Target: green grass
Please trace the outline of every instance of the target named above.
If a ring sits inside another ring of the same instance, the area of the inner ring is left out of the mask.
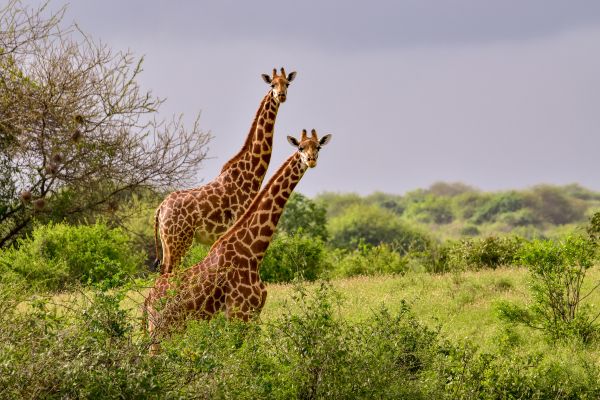
[[[530,300],[528,288],[528,273],[526,268],[511,267],[492,270],[471,271],[438,275],[422,273],[408,273],[404,275],[361,276],[333,281],[334,288],[342,293],[344,301],[339,311],[345,318],[355,321],[368,317],[383,302],[392,312],[401,308],[401,299],[411,303],[413,311],[421,321],[431,326],[439,326],[445,337],[454,341],[467,338],[484,350],[493,351],[506,333],[506,327],[496,316],[494,302],[501,300],[524,304]],[[284,300],[289,300],[292,290],[292,284],[273,284],[267,286],[268,294],[266,305],[261,315],[261,320],[268,321],[281,313]],[[511,329],[512,340],[518,342],[522,347],[547,351],[551,346],[544,342],[541,332],[522,327]],[[591,288],[600,278],[600,271],[595,268],[588,273],[585,288]],[[600,307],[600,290],[585,300],[596,307]],[[592,346],[588,350],[600,356],[600,352]]]

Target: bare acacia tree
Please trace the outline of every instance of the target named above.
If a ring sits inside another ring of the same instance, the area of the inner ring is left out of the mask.
[[[10,0],[5,7],[0,6],[0,247],[7,246],[29,229],[34,218],[41,221],[92,218],[107,212],[114,213],[118,208],[120,197],[136,192],[161,191],[194,184],[197,169],[205,158],[210,135],[200,131],[197,118],[191,131],[184,129],[180,118],[158,122],[154,117],[164,100],[153,97],[151,92],[142,92],[135,80],[140,73],[142,59],[136,62],[131,52],[115,52],[81,32],[75,23],[63,29],[60,25],[67,7],[48,17],[43,17],[43,8],[31,9],[22,6],[18,0]]]

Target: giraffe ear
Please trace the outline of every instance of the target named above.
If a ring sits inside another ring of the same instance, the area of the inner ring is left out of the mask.
[[[287,141],[294,147],[299,147],[299,143],[300,144],[297,139],[293,137],[288,135],[287,137]]]
[[[320,139],[319,144],[322,146],[324,146],[328,144],[331,139],[332,135],[333,134],[328,134],[326,135]]]
[[[292,82],[295,79],[297,72],[295,71],[289,74],[287,78],[288,82]]]
[[[261,75],[263,79],[267,84],[271,84],[272,81],[268,74],[263,74]]]

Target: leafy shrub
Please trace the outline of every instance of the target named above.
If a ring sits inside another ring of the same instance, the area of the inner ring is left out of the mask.
[[[363,238],[365,243],[375,246],[384,243],[389,244],[393,243],[400,252],[406,252],[412,247],[424,245],[426,241],[423,234],[403,221],[392,212],[381,209],[375,205],[351,205],[341,216],[329,220],[329,229],[331,237],[329,242],[336,248],[354,250]]]
[[[480,232],[477,226],[471,225],[465,225],[461,230],[461,235],[468,236],[476,236],[480,234]]]
[[[283,304],[283,312],[274,319],[257,326],[229,323],[221,316],[208,323],[191,323],[185,336],[165,344],[166,352],[175,357],[194,359],[197,364],[198,377],[187,390],[196,396],[200,393],[206,398],[275,399],[298,398],[302,399],[385,398],[397,398],[410,389],[419,373],[429,367],[438,333],[417,322],[407,303],[403,302],[400,312],[393,314],[384,307],[372,311],[371,316],[357,322],[351,322],[337,313],[341,294],[333,291],[329,283],[320,281],[312,291],[302,284],[295,285],[293,295]]]
[[[436,398],[461,399],[465,398],[488,399],[566,399],[599,398],[600,388],[597,383],[597,376],[600,370],[594,361],[575,357],[558,361],[548,357],[542,352],[524,352],[522,348],[511,345],[510,338],[503,338],[496,351],[488,352],[479,351],[471,342],[464,340],[455,344],[445,340],[439,348],[438,363],[440,369],[426,371],[422,380],[433,383],[429,393]]]
[[[294,235],[301,227],[305,234],[315,237],[321,237],[322,240],[327,241],[329,236],[327,229],[327,211],[325,205],[314,201],[297,192],[293,192],[286,205],[283,213],[278,223],[276,233],[285,233],[288,235]]]
[[[521,226],[530,225],[535,223],[536,219],[530,209],[522,209],[514,212],[509,212],[499,215],[498,220],[509,225],[514,226]]]
[[[349,277],[359,275],[368,275],[398,273],[405,273],[408,269],[408,260],[393,250],[392,245],[385,245],[373,246],[362,241],[358,246],[357,250],[349,254],[345,251],[338,251],[338,259],[335,264],[335,275],[342,277]]]
[[[279,234],[274,237],[266,253],[260,268],[260,276],[263,281],[272,283],[283,282],[289,282],[299,275],[310,281],[317,279],[322,272],[329,269],[329,265],[326,261],[326,254],[323,242],[319,237],[315,238],[309,235],[305,235],[301,227],[294,235]]]
[[[356,193],[343,193],[329,192],[325,191],[325,192],[320,193],[315,197],[315,201],[319,202],[326,205],[327,213],[327,218],[334,218],[345,212],[345,211],[349,206],[363,204],[363,199]]]
[[[567,197],[558,187],[550,185],[537,185],[532,188],[532,193],[526,197],[526,205],[534,212],[536,217],[541,221],[548,222],[554,224],[566,224],[572,222],[583,220],[583,208],[577,206],[575,201]]]
[[[575,336],[588,340],[598,331],[597,314],[593,313],[590,306],[581,302],[599,286],[595,285],[587,294],[581,293],[587,271],[599,261],[598,252],[598,242],[591,238],[580,236],[568,236],[561,241],[536,240],[523,246],[518,253],[518,259],[522,264],[530,267],[531,277],[530,287],[533,298],[532,304],[527,307],[522,307],[503,302],[498,304],[499,316],[505,320],[544,330],[552,340],[565,339]]]
[[[559,188],[565,195],[574,198],[582,200],[600,200],[600,193],[595,192],[580,185],[576,183],[564,185]]]
[[[490,236],[485,238],[472,238],[462,239],[454,245],[450,251],[450,262],[457,266],[461,266],[468,269],[480,269],[485,267],[494,269],[500,266],[513,264],[515,256],[522,244],[522,239],[518,237],[507,237],[499,238],[494,236]]]
[[[182,263],[182,269],[186,269],[195,265],[202,261],[208,254],[210,250],[210,247],[196,243],[193,243],[188,252],[185,256]]]
[[[364,204],[374,204],[383,209],[389,210],[398,215],[402,215],[405,209],[406,205],[403,200],[402,196],[380,192],[374,192],[364,198]]]
[[[28,238],[19,240],[18,248],[6,249],[0,253],[0,271],[17,279],[23,279],[43,289],[62,289],[67,283],[76,281],[87,282],[91,272],[100,264],[105,265],[104,270],[95,272],[92,277],[92,282],[97,282],[118,272],[135,273],[141,270],[145,257],[144,253],[134,251],[128,237],[120,228],[110,229],[105,222],[99,221],[92,225],[71,226],[64,223],[37,226]]]
[[[459,218],[465,220],[471,218],[477,211],[479,209],[484,206],[484,204],[490,200],[493,196],[488,193],[466,192],[457,196],[452,199],[453,207],[453,213]]]
[[[72,289],[77,296],[62,297],[58,303],[55,298],[35,296],[23,284],[9,285],[0,281],[0,349],[0,399],[112,399],[135,398],[160,399],[169,398],[194,376],[194,371],[184,363],[175,364],[165,356],[151,357],[148,351],[150,343],[148,339],[140,335],[138,319],[133,317],[131,309],[124,309],[120,305],[132,288],[130,284],[117,277],[86,288],[76,287]]]
[[[430,240],[424,248],[418,249],[412,249],[409,253],[408,257],[423,267],[426,272],[436,274],[445,273],[453,271],[455,267],[451,262],[451,251],[455,243],[448,241],[444,244],[438,244],[435,240]]]
[[[432,195],[426,197],[424,202],[413,203],[408,206],[404,214],[408,218],[421,222],[443,224],[450,223],[454,218],[452,211],[452,202],[450,197],[439,197]]]
[[[475,212],[472,218],[472,221],[477,224],[493,221],[497,215],[509,212],[514,212],[520,210],[524,204],[523,198],[515,192],[502,193],[496,196],[487,202]]]

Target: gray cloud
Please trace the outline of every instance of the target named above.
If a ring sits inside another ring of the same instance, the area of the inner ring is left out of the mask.
[[[600,25],[600,2],[593,0],[558,1],[554,0],[506,0],[493,2],[476,0],[353,1],[344,0],[324,1],[309,0],[300,2],[270,0],[257,2],[245,1],[121,1],[109,0],[93,2],[79,0],[73,3],[71,8],[78,18],[92,29],[99,29],[116,34],[123,32],[141,38],[169,37],[176,41],[201,41],[213,43],[246,40],[263,41],[267,43],[314,46],[329,51],[351,52],[409,45],[434,45],[486,43],[498,41],[537,38],[576,28]]]
[[[272,171],[294,150],[282,139],[305,128],[333,134],[332,143],[324,149],[317,168],[309,171],[297,190],[310,195],[323,190],[404,192],[440,180],[461,180],[488,190],[519,187],[542,182],[565,183],[576,181],[599,190],[600,101],[600,2],[515,1],[491,2],[467,1],[350,3],[344,2],[261,3],[241,2],[101,2],[76,1],[71,7],[66,19],[77,19],[83,30],[118,48],[130,48],[148,56],[140,83],[162,97],[169,97],[163,114],[184,112],[189,123],[202,108],[201,126],[215,135],[210,154],[218,158],[208,161],[199,173],[209,181],[217,175],[222,164],[240,148],[257,106],[268,88],[259,77],[276,66],[299,72],[289,90],[289,101],[282,105],[277,121]]]

